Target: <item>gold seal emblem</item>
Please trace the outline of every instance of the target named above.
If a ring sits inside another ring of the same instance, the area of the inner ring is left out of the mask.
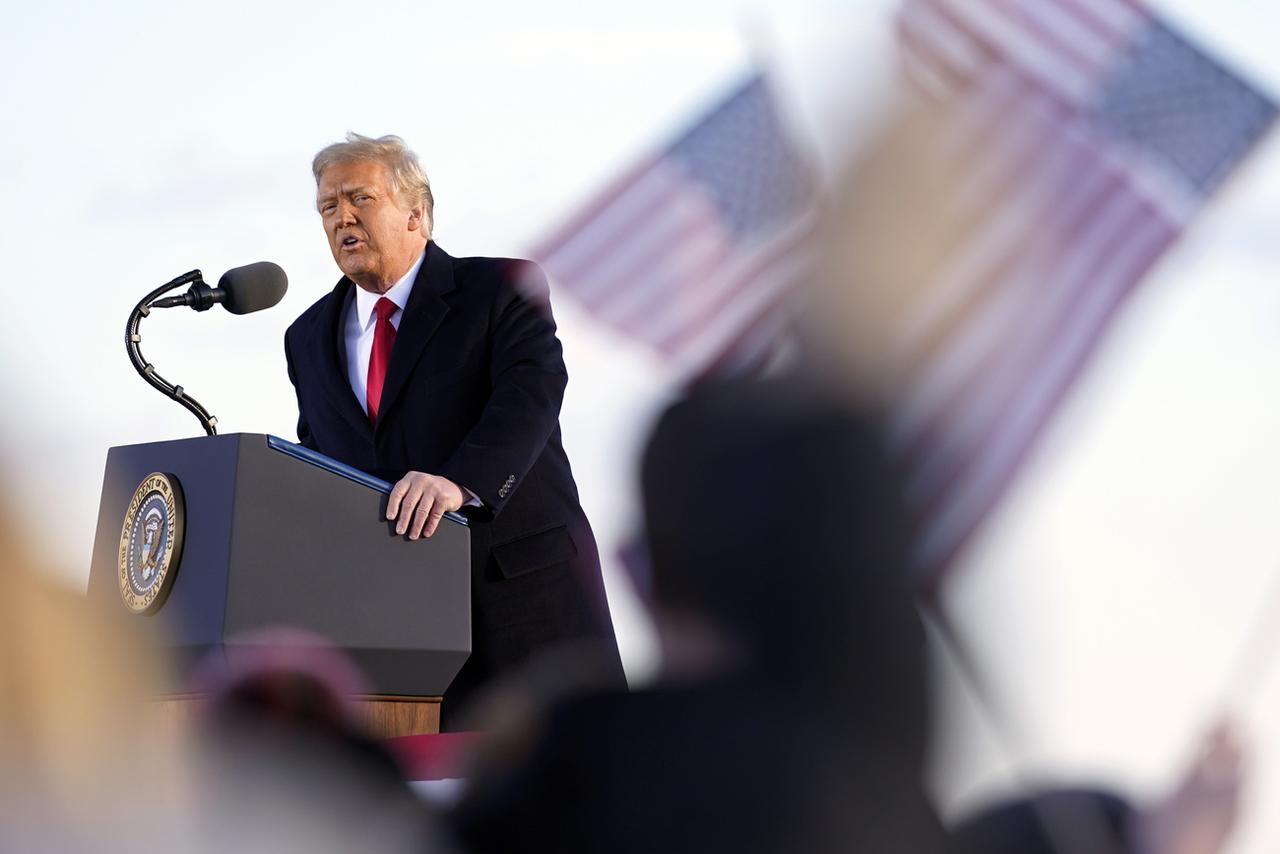
[[[118,561],[118,578],[120,594],[126,607],[136,614],[154,613],[163,605],[175,577],[182,550],[184,527],[184,500],[177,478],[159,471],[147,476],[137,488],[128,506],[121,534]]]

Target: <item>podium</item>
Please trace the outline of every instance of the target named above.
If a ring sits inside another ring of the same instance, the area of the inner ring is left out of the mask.
[[[365,675],[371,694],[361,698],[374,733],[385,737],[438,731],[438,701],[471,652],[470,537],[464,516],[447,513],[432,538],[410,541],[384,519],[390,484],[288,441],[260,434],[231,434],[110,448],[108,453],[87,594],[109,607],[135,612],[130,619],[156,620],[168,652],[182,670],[201,659],[232,654],[246,632],[280,626],[304,629],[326,638],[352,658]]]

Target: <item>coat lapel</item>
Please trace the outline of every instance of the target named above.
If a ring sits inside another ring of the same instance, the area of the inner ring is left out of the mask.
[[[319,373],[323,385],[339,413],[363,436],[372,438],[372,428],[366,415],[348,383],[343,323],[344,309],[352,294],[353,284],[344,276],[334,289],[326,303],[320,318],[320,324],[313,337],[313,357],[322,368]]]
[[[379,424],[385,423],[386,417],[404,391],[411,375],[431,338],[448,312],[450,307],[441,297],[454,289],[453,259],[432,241],[427,244],[426,256],[417,276],[397,332],[379,408]]]

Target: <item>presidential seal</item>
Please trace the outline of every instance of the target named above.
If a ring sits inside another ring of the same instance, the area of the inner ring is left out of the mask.
[[[143,614],[154,613],[163,605],[174,580],[182,553],[184,526],[184,505],[182,492],[176,477],[158,472],[147,476],[137,488],[128,506],[121,534],[118,561],[118,578],[120,594],[127,608],[134,613]]]

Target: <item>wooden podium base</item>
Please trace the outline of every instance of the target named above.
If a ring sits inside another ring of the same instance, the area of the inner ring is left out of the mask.
[[[358,699],[358,704],[368,730],[375,738],[382,739],[411,735],[434,734],[439,733],[441,697],[399,697],[383,695],[372,695]]]
[[[441,698],[380,695],[368,695],[355,698],[358,714],[369,734],[377,740],[410,735],[435,734],[439,732]],[[154,701],[158,715],[165,726],[181,729],[186,727],[201,697],[197,695],[178,696],[159,698]]]

